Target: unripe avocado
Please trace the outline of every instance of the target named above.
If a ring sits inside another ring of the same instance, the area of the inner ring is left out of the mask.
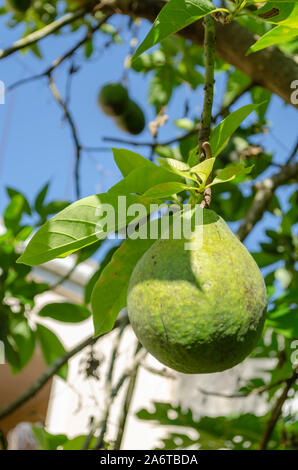
[[[192,242],[202,242],[201,247],[191,250],[185,250],[185,239],[158,239],[138,262],[132,274],[128,290],[127,305],[130,322],[135,333],[142,345],[159,361],[177,371],[190,374],[219,372],[232,367],[239,363],[251,352],[261,335],[265,319],[267,300],[265,284],[257,264],[244,246],[230,230],[224,220],[211,210],[203,209],[203,224],[194,228]]]
[[[140,134],[144,130],[145,124],[145,119],[144,114],[142,110],[137,103],[130,99],[129,98],[128,106],[125,112],[121,116],[116,117],[115,121],[118,127],[125,132],[134,135]]]
[[[127,90],[119,83],[109,83],[102,88],[99,93],[98,100],[99,105],[103,112],[107,115],[115,117],[120,115],[124,113],[128,107],[128,103],[129,99]]]
[[[11,10],[17,13],[25,13],[27,9],[31,6],[31,0],[6,0],[6,5],[7,9]]]

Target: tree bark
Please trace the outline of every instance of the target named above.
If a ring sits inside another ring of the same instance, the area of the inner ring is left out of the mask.
[[[257,84],[280,96],[285,102],[291,104],[298,109],[298,105],[291,101],[291,96],[294,90],[291,87],[292,82],[298,79],[298,65],[294,59],[284,54],[277,47],[271,47],[247,56],[244,55],[251,45],[256,41],[257,37],[250,32],[235,21],[225,26],[216,21],[216,45],[215,52],[218,57],[234,66],[246,74]],[[164,4],[167,0],[104,0],[102,9],[111,12],[133,16],[134,15],[145,18],[153,22]],[[204,33],[202,21],[199,21],[182,30],[179,34],[197,44],[202,45],[204,38]]]

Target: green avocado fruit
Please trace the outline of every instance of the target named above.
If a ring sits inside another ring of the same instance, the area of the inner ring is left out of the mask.
[[[135,333],[142,345],[156,358],[164,364],[180,372],[190,374],[219,372],[231,368],[247,357],[256,344],[261,335],[265,319],[267,300],[266,290],[263,278],[257,264],[244,246],[230,230],[224,220],[211,210],[201,209],[203,213],[203,222],[195,227],[191,235],[192,250],[185,250],[186,239],[174,239],[173,234],[167,239],[158,239],[138,262],[132,274],[128,290],[127,303],[130,322]]]
[[[124,113],[127,109],[129,100],[128,95],[127,89],[119,83],[109,83],[102,87],[99,93],[98,98],[98,103],[103,112],[107,115],[113,117],[118,116]]]
[[[144,114],[142,110],[137,103],[130,99],[129,100],[128,105],[126,111],[122,115],[115,117],[115,121],[118,127],[125,132],[133,135],[137,135],[141,133],[144,129],[145,125],[145,118]]]
[[[6,0],[6,5],[7,9],[13,11],[17,13],[25,13],[31,5],[31,0]]]

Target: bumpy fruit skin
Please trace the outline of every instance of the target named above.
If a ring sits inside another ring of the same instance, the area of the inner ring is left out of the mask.
[[[129,99],[127,90],[119,83],[109,83],[102,88],[99,93],[98,100],[99,105],[102,110],[105,114],[113,117],[118,116],[122,114],[127,110]]]
[[[144,129],[145,125],[145,119],[144,114],[142,110],[137,103],[130,99],[129,100],[128,105],[126,111],[120,116],[116,117],[115,121],[118,127],[125,132],[133,135],[137,135],[141,133]]]
[[[180,372],[191,374],[219,372],[232,367],[241,362],[251,351],[260,337],[265,319],[267,300],[265,285],[260,271],[254,260],[242,243],[235,237],[222,218],[210,210],[203,210],[203,240],[202,247],[193,251],[184,250],[185,240],[165,239],[157,240],[138,262],[132,274],[128,291],[127,303],[130,322],[136,335],[145,348],[162,363]],[[196,228],[192,241],[198,241],[202,235],[200,230]]]
[[[17,13],[25,13],[27,9],[31,6],[31,0],[6,0],[6,6],[8,9],[13,11]]]

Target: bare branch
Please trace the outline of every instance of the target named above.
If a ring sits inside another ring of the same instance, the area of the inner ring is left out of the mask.
[[[57,31],[63,27],[74,22],[76,20],[84,16],[88,10],[87,8],[81,8],[71,13],[68,13],[64,16],[44,27],[15,42],[13,45],[6,49],[0,51],[0,60],[12,54],[17,51],[32,45],[44,38]]]
[[[80,142],[78,136],[77,130],[72,116],[66,104],[63,100],[55,84],[52,76],[50,74],[49,81],[49,86],[52,93],[57,102],[60,106],[64,112],[65,117],[69,123],[72,135],[75,148],[75,176],[76,198],[79,199],[80,197],[80,191],[79,172],[80,160],[82,147]]]
[[[243,241],[255,225],[262,217],[269,205],[275,190],[280,186],[286,184],[291,180],[297,178],[298,174],[298,163],[295,164],[284,166],[279,173],[274,174],[273,176],[255,184],[256,193],[251,206],[244,218],[244,219],[237,232],[238,238]]]
[[[119,419],[118,428],[117,434],[114,446],[114,450],[120,450],[122,442],[126,424],[127,418],[133,397],[134,392],[136,383],[139,366],[141,364],[137,364],[133,374],[130,377],[129,382],[127,386],[126,394],[122,406],[122,411]],[[140,343],[138,343],[136,348],[135,355],[137,355],[139,351],[142,347]]]
[[[61,367],[65,364],[74,356],[88,346],[96,343],[101,337],[106,336],[104,334],[96,338],[95,339],[93,335],[84,340],[76,346],[59,358],[49,366],[43,374],[20,396],[16,399],[0,410],[0,420],[4,418],[13,412],[38,393],[41,388],[54,376]],[[115,323],[114,329],[119,327],[127,317],[119,317]]]
[[[272,434],[280,416],[281,415],[283,406],[288,396],[289,391],[295,382],[298,376],[298,368],[293,373],[292,377],[288,379],[284,388],[281,394],[271,412],[270,417],[265,429],[259,448],[261,450],[266,450],[267,447]]]
[[[110,397],[109,399],[108,407],[109,409],[114,400],[125,381],[128,377],[133,375],[136,373],[136,369],[146,356],[147,352],[145,349],[141,349],[135,357],[132,363],[124,372],[116,384],[111,391]],[[102,431],[94,448],[96,450],[98,450],[102,448],[103,444],[103,438]]]
[[[59,66],[67,59],[71,57],[75,52],[89,40],[93,37],[94,33],[99,30],[102,25],[113,15],[109,14],[102,18],[100,22],[95,26],[88,31],[86,35],[71,48],[65,53],[53,61],[53,63],[45,70],[41,73],[36,75],[19,80],[7,87],[7,91],[10,91],[20,86],[30,82],[35,81],[42,78],[47,77]]]

